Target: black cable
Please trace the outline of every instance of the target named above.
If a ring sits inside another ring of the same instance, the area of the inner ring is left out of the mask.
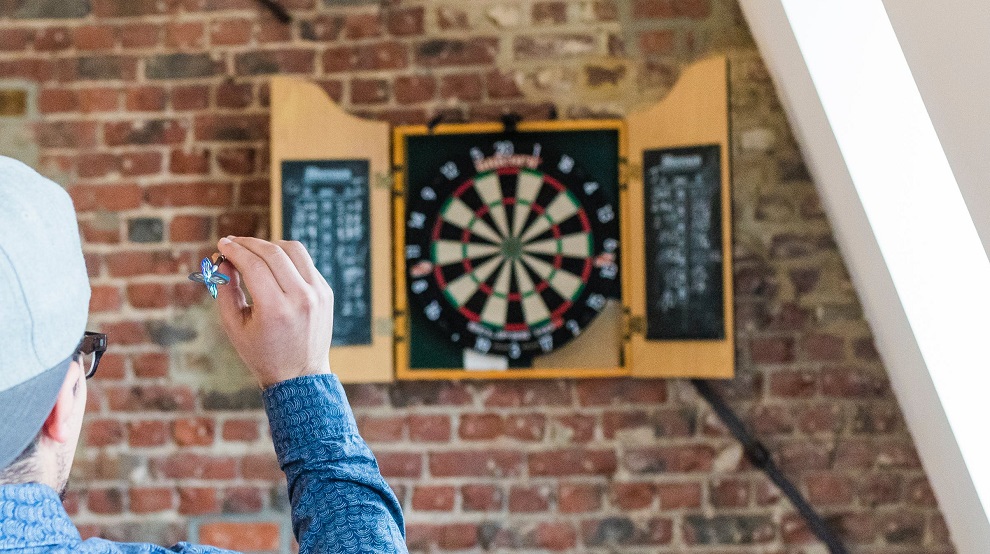
[[[825,544],[832,554],[848,554],[848,551],[832,530],[792,483],[787,478],[773,460],[767,448],[749,433],[740,419],[715,391],[708,382],[700,379],[691,379],[691,383],[733,435],[741,444],[747,457],[752,464],[766,474],[791,502],[808,524],[812,532]]]
[[[276,0],[257,0],[261,5],[270,11],[277,20],[284,24],[288,24],[293,20],[285,8]]]

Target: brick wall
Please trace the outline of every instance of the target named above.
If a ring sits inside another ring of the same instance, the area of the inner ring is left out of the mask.
[[[292,72],[317,81],[350,112],[395,122],[422,122],[441,112],[448,121],[489,120],[510,109],[528,118],[617,116],[666,94],[684,64],[714,50],[729,53],[732,63],[738,377],[719,388],[856,552],[951,552],[947,533],[794,140],[737,8],[730,0],[284,0],[295,20],[285,27],[249,0],[2,0],[0,4],[0,85],[36,89],[35,143],[40,169],[66,185],[76,201],[93,288],[92,324],[111,334],[112,345],[91,388],[88,418],[66,505],[85,535],[169,543],[187,538],[245,550],[288,551],[291,547],[284,482],[275,464],[259,396],[219,331],[214,304],[185,278],[220,235],[267,235],[267,75]],[[743,461],[739,447],[684,381],[554,380],[534,382],[415,383],[348,387],[358,421],[407,511],[409,544],[416,551],[549,549],[595,552],[823,552],[777,490]]]

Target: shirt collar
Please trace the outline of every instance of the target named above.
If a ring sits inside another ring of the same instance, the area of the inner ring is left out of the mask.
[[[55,545],[65,545],[79,542],[81,538],[77,530],[69,518],[56,492],[47,485],[33,484],[6,485],[0,486],[0,550],[12,550]]]

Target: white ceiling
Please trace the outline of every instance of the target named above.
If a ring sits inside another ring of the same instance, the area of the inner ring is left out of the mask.
[[[990,324],[981,302],[967,302],[967,294],[987,301],[990,278],[983,283],[969,272],[939,266],[974,267],[981,276],[987,271],[986,245],[990,243],[990,192],[981,183],[990,168],[990,111],[982,94],[990,82],[990,11],[984,2],[957,0],[935,3],[912,0],[884,0],[889,16],[878,0],[739,0],[773,79],[824,205],[902,409],[958,552],[985,553],[990,545],[990,526],[982,500],[990,502],[990,454],[984,428],[988,415],[987,389],[981,383],[990,373]],[[891,45],[906,78],[896,89],[877,76],[884,41]],[[954,207],[964,221],[939,221],[925,212],[927,198],[944,195],[942,206]],[[969,259],[959,263],[942,252],[963,245]],[[893,106],[902,107],[921,119],[904,125]],[[880,216],[887,204],[904,207],[904,217]],[[950,237],[922,247],[903,237],[915,230],[915,240]],[[914,134],[927,136],[935,148],[918,149],[923,142],[903,137]],[[862,110],[871,101],[880,115]],[[960,329],[964,320],[978,322]],[[923,272],[930,280],[916,279]]]

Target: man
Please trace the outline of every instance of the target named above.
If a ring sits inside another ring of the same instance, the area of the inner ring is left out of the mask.
[[[145,544],[122,544],[94,538],[83,542],[61,504],[81,428],[87,393],[86,379],[95,374],[107,337],[84,332],[90,292],[74,211],[68,195],[58,186],[17,161],[0,156],[0,422],[0,552],[152,553],[157,552],[212,553],[218,549],[181,543],[169,549]],[[294,532],[302,553],[347,552],[406,552],[401,507],[380,474],[373,455],[359,435],[343,389],[329,366],[328,355],[332,326],[333,293],[300,243],[229,237],[219,240],[218,249],[227,259],[222,269],[233,281],[222,288],[218,299],[224,329],[239,355],[260,384],[278,460],[287,477]],[[240,287],[242,279],[254,302],[249,306]]]

